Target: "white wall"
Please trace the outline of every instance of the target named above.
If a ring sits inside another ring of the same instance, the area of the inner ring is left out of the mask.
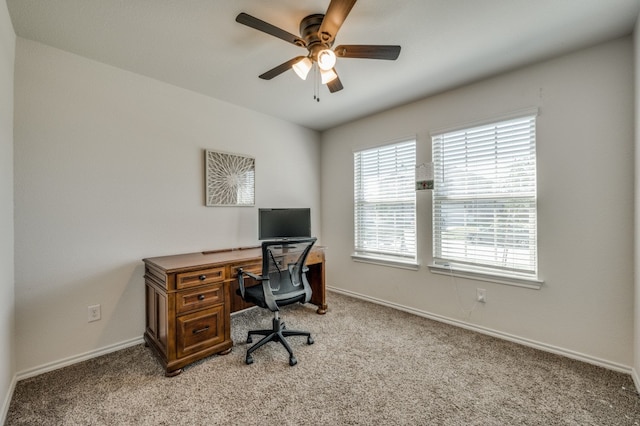
[[[633,359],[633,136],[634,128],[632,39],[627,37],[502,75],[329,130],[322,135],[322,197],[323,243],[329,247],[327,284],[344,290],[520,341],[629,372]],[[417,193],[419,254],[420,270],[414,271],[354,262],[349,258],[353,248],[353,188],[345,183],[353,180],[352,151],[414,134],[418,137],[418,163],[431,160],[430,131],[489,118],[527,107],[540,107],[537,128],[539,243],[539,273],[545,283],[541,291],[432,274],[426,266],[431,260],[431,193]],[[474,304],[477,287],[487,289],[487,304]]]
[[[257,207],[310,206],[313,232],[320,235],[319,206],[319,134],[314,131],[36,43],[18,37],[16,52],[15,91],[15,249],[17,369],[24,375],[112,345],[134,343],[144,332],[144,287],[142,258],[146,257],[257,244]],[[204,148],[252,156],[256,161],[256,207],[204,207]],[[87,305],[102,304],[102,321],[87,323]]]
[[[14,108],[13,104],[14,92],[13,83],[16,37],[8,13],[6,2],[2,1],[0,5],[0,422],[4,419],[8,409],[15,369],[14,352],[14,225],[13,156],[13,122]]]
[[[634,326],[634,353],[633,376],[636,387],[640,392],[640,166],[640,71],[640,14],[636,22],[634,34],[635,83],[635,109],[634,113],[635,119],[635,210],[635,243],[634,250],[635,282],[635,300],[634,304],[635,308]]]

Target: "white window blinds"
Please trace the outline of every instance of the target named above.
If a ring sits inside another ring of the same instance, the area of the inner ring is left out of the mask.
[[[433,254],[435,263],[445,263],[501,275],[536,278],[537,272],[537,240],[535,114],[523,117],[471,128],[433,135],[432,139],[435,185],[433,196]]]
[[[415,187],[416,140],[411,140],[354,153],[354,186],[355,250],[357,255],[405,260],[416,260]]]

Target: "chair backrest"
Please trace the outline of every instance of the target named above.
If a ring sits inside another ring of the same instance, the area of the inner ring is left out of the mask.
[[[287,304],[288,299],[294,302],[298,301],[305,303],[310,301],[312,292],[306,276],[307,267],[304,265],[310,251],[317,239],[313,237],[309,238],[290,239],[285,241],[263,241],[262,246],[262,274],[263,280],[268,277],[268,284],[275,302],[280,305]],[[270,298],[266,293],[265,297]]]

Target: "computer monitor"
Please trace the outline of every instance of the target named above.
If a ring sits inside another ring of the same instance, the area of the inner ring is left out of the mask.
[[[258,214],[258,220],[259,240],[284,240],[294,238],[311,237],[311,227],[310,208],[260,208]]]

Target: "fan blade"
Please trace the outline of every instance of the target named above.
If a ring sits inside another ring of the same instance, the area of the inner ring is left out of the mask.
[[[356,0],[331,0],[324,18],[320,26],[319,31],[320,36],[323,42],[330,43],[335,39],[337,33],[356,2]]]
[[[352,58],[374,59],[393,60],[397,60],[402,46],[384,45],[341,45],[333,49],[337,57]]]
[[[327,86],[331,94],[332,93],[339,91],[343,89],[343,86],[341,82],[339,77],[336,77],[335,79],[327,83]],[[334,67],[333,71],[337,73]]]
[[[298,46],[304,47],[307,44],[301,38],[292,34],[273,25],[247,14],[243,12],[236,17],[236,22],[240,23],[263,32]]]
[[[304,58],[304,56],[298,56],[280,65],[279,65],[272,69],[260,75],[259,78],[266,80],[269,80],[281,74],[290,69],[297,62]]]

